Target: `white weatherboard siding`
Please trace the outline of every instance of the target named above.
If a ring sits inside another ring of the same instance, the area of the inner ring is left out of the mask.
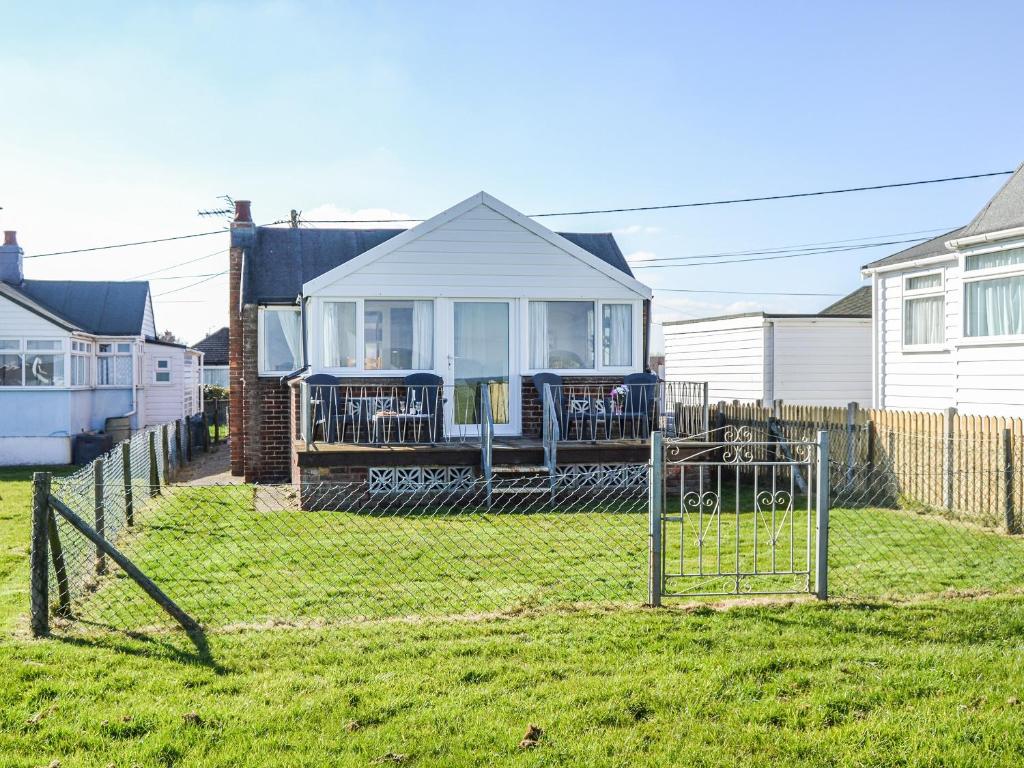
[[[0,436],[0,466],[59,465],[71,463],[71,437],[6,437]]]
[[[156,425],[182,418],[184,414],[183,377],[184,373],[183,358],[184,349],[147,343],[145,349],[141,383],[145,391],[145,426]],[[171,383],[155,383],[154,376],[157,359],[170,359]]]
[[[4,297],[0,296],[0,338],[30,338],[65,339],[70,338],[70,333],[59,326],[28,310]]]
[[[764,398],[765,378],[765,330],[763,317],[759,315],[663,326],[665,353],[665,375],[669,380],[708,381],[710,401],[731,400],[753,401]]]
[[[876,299],[878,322],[876,329],[878,349],[876,376],[878,380],[878,406],[890,409],[937,410],[953,407],[966,414],[1024,416],[1024,345],[1018,341],[1001,341],[996,337],[980,340],[963,338],[963,272],[958,258],[952,258],[942,264],[945,280],[945,340],[940,350],[919,352],[903,349],[903,288],[906,277],[926,270],[922,268],[885,272],[878,275],[880,297]]]
[[[343,276],[333,285],[318,286],[312,294],[321,296],[444,297],[486,298],[491,297],[639,299],[636,292],[500,213],[481,203],[426,233]]]
[[[773,370],[773,398],[792,404],[834,406],[843,406],[852,401],[867,407],[871,402],[871,319],[819,318],[776,318],[769,321],[774,325],[771,337],[774,341]]]

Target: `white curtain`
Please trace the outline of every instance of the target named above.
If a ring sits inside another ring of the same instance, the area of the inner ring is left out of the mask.
[[[548,365],[548,324],[547,303],[531,301],[529,305],[529,313],[530,367],[536,370],[545,369]]]
[[[931,296],[906,300],[904,308],[905,314],[904,343],[908,345],[929,344],[941,344],[944,340],[944,298],[940,296]]]
[[[354,367],[356,361],[356,306],[354,302],[326,302],[324,306],[323,319],[323,367],[336,368]]]
[[[969,282],[965,283],[966,289],[967,336],[975,337],[1024,334],[1024,275],[1004,278]]]
[[[1024,263],[1024,247],[967,256],[965,266],[968,271],[1007,266]]]
[[[433,370],[433,302],[429,300],[415,300],[413,304],[413,334],[412,357],[412,370]]]
[[[610,366],[630,366],[632,362],[632,306],[628,304],[604,304],[603,309],[603,364]]]

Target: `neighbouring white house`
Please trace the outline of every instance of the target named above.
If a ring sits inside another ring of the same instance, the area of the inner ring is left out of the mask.
[[[196,414],[202,407],[202,353],[181,345],[158,342],[148,282],[33,280],[23,278],[23,253],[13,232],[5,232],[4,246],[0,247],[0,465],[29,464],[59,464],[71,462],[76,438],[104,431],[126,438],[128,431]]]
[[[871,289],[866,285],[817,314],[779,314],[759,312],[663,323],[666,378],[707,382],[710,402],[739,400],[744,402],[781,400],[791,404],[841,406],[853,401],[867,405],[871,399]]]
[[[963,413],[1014,416],[1024,416],[1024,168],[1023,164],[969,224],[865,266],[862,273],[871,279],[874,293],[874,331],[872,347],[873,402],[876,407],[895,409],[938,410],[954,407]]]
[[[223,327],[207,336],[193,346],[194,349],[203,353],[203,384],[225,388],[229,388],[229,364],[228,360],[229,348],[229,327]]]

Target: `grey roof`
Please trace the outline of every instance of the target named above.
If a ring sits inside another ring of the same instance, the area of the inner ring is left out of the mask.
[[[224,327],[206,336],[203,340],[192,346],[193,348],[204,353],[204,365],[228,365],[229,331],[228,327]]]
[[[1024,226],[1024,164],[1022,164],[989,202],[961,232],[960,237],[967,237],[995,232],[1002,230]]]
[[[315,229],[258,227],[254,244],[246,253],[242,300],[246,304],[271,303],[292,303],[301,292],[303,284],[327,272],[405,231],[401,229]],[[632,277],[632,273],[614,237],[609,233],[558,233],[563,237],[619,270]]]
[[[891,255],[864,265],[863,269],[869,269],[902,263],[935,256],[947,255],[952,258],[954,254],[945,246],[945,241],[961,236],[966,227],[960,227],[908,248]]]
[[[149,291],[149,282],[38,280],[26,280],[17,285],[5,285],[14,293],[28,300],[25,306],[38,313],[62,320],[71,328],[98,335],[138,335],[142,333]]]
[[[819,316],[855,316],[872,317],[872,288],[868,284],[859,288],[820,311]]]

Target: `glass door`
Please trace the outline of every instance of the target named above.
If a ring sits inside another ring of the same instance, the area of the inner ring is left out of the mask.
[[[514,375],[511,348],[513,317],[511,302],[506,300],[494,301],[474,300],[470,301],[453,301],[452,337],[450,377],[454,386],[453,405],[451,413],[453,433],[476,433],[479,429],[481,388],[486,387],[489,395],[496,434],[517,434],[519,427],[518,405],[520,397],[518,377]]]

